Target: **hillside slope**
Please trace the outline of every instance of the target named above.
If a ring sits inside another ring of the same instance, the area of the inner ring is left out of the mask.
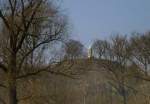
[[[150,86],[148,83],[145,83],[133,77],[132,76],[139,74],[140,74],[140,72],[132,66],[130,70],[128,70],[124,73],[121,73],[116,67],[117,63],[109,62],[105,60],[87,59],[78,59],[74,60],[70,60],[65,62],[61,65],[53,69],[58,70],[73,75],[73,78],[68,77],[59,75],[53,75],[45,72],[40,74],[37,76],[32,76],[32,77],[21,80],[18,81],[18,98],[20,102],[20,104],[122,104],[123,102],[123,96],[121,90],[120,84],[122,81],[123,78],[124,80],[127,99],[128,104],[134,104],[144,104],[148,101],[150,101],[146,98],[150,97],[145,93],[149,90]],[[107,67],[110,68],[110,67],[114,70],[107,69]],[[129,73],[130,77],[126,77]],[[137,99],[142,98],[142,101]],[[1,91],[5,94],[7,92]],[[144,83],[145,86],[143,86],[143,83]]]

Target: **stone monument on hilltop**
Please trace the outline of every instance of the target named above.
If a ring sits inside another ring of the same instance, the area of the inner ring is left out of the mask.
[[[88,51],[88,57],[89,59],[93,57],[93,53],[92,48],[93,47],[89,46]]]

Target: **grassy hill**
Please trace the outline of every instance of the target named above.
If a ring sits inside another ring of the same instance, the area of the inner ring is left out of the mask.
[[[110,62],[106,60],[90,59],[77,59],[75,60],[71,60],[65,61],[61,64],[57,66],[56,64],[53,70],[61,71],[64,72],[73,76],[73,78],[67,77],[68,76],[55,75],[44,72],[45,73],[41,73],[37,76],[33,76],[29,78],[23,79],[18,81],[18,88],[17,86],[18,97],[20,104],[123,104],[124,97],[123,94],[123,88],[126,93],[126,98],[127,104],[149,104],[148,93],[150,84],[134,77],[136,75],[138,75],[143,74],[133,65],[129,66],[128,70],[127,70],[123,72],[118,69],[117,70],[118,63],[114,62]],[[7,92],[3,91],[0,94],[5,93]],[[121,84],[123,83],[124,85]],[[143,99],[138,99],[141,98]]]

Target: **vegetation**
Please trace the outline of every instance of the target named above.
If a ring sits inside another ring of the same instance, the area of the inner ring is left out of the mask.
[[[150,98],[149,90],[150,82],[150,32],[142,33],[144,34],[135,33],[128,37],[124,35],[117,34],[108,40],[98,40],[94,41],[90,50],[92,57],[88,58],[83,44],[79,41],[71,39],[68,39],[68,21],[66,17],[61,11],[57,4],[58,1],[50,0],[0,0],[0,23],[1,27],[0,32],[0,104],[134,104],[150,104]],[[47,53],[53,48],[60,48],[59,52],[54,51],[54,57],[52,57],[52,53]],[[58,40],[61,44],[61,46],[57,45]]]

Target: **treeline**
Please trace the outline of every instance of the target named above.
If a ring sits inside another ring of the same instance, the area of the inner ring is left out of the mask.
[[[147,32],[143,34],[135,33],[129,37],[121,35],[117,35],[108,40],[96,40],[93,44],[91,48],[92,49],[93,57],[95,57],[102,60],[106,60],[112,62],[117,65],[114,66],[109,63],[103,66],[113,74],[115,79],[112,78],[111,80],[113,80],[113,84],[111,81],[111,84],[118,92],[121,97],[122,95],[123,103],[123,104],[127,104],[130,102],[128,102],[131,96],[130,97],[130,93],[139,92],[141,92],[136,89],[138,85],[138,81],[143,80],[149,81],[150,61],[150,33],[148,32]]]
[[[149,76],[150,66],[150,32],[140,33],[136,33],[136,32],[128,36],[119,34],[111,36],[112,37],[106,40],[102,40],[98,39],[93,42],[89,49],[85,48],[83,44],[79,41],[75,40],[72,40],[72,39],[66,42],[65,47],[63,47],[64,51],[64,58],[73,59],[83,59],[90,58],[102,60],[106,60],[108,61],[117,63],[122,66],[127,67],[131,65],[135,65],[145,76]],[[145,80],[149,80],[150,79],[145,79]],[[142,79],[144,80],[144,78]]]
[[[125,36],[121,35],[117,35],[112,37],[111,39],[107,40],[96,40],[93,44],[91,48],[93,52],[93,57],[95,57],[100,59],[104,59],[117,62],[122,65],[136,64],[145,74],[146,75],[148,75],[150,66],[150,32],[147,32],[143,34],[137,33],[132,34],[130,37]]]
[[[134,33],[129,36],[116,34],[118,35],[113,35],[112,38],[111,38],[107,40],[102,40],[98,39],[94,41],[89,49],[86,49],[83,44],[79,41],[75,40],[69,40],[68,43],[67,41],[64,49],[65,51],[65,57],[76,58],[84,58],[88,57],[88,54],[90,55],[89,57],[94,57],[92,58],[107,60],[111,61],[116,62],[124,66],[129,66],[127,65],[133,64],[137,65],[145,74],[146,75],[148,75],[150,66],[150,32],[147,32],[143,34],[141,33]]]
[[[120,35],[113,35],[113,37],[107,40],[95,40],[89,50],[89,56],[88,57],[87,52],[84,51],[84,46],[79,41],[71,40],[70,40],[66,46],[66,56],[69,59],[77,60],[81,59],[86,60],[86,59],[91,60],[90,62],[99,66],[96,67],[99,67],[97,73],[103,69],[106,71],[105,76],[103,77],[106,83],[105,82],[106,85],[102,87],[103,91],[107,92],[107,94],[105,93],[100,97],[99,95],[99,100],[104,101],[103,104],[108,103],[113,104],[122,102],[122,104],[132,104],[133,102],[137,104],[141,104],[150,103],[150,99],[146,99],[150,96],[146,93],[148,89],[150,78],[149,74],[150,72],[150,32],[147,32],[143,34],[137,33],[135,33],[130,36]],[[132,99],[135,99],[139,97],[143,98],[144,99],[140,101],[138,100],[136,101]],[[93,67],[90,68],[91,72],[94,68],[95,69],[93,64]],[[109,98],[105,101],[104,100],[105,98]],[[96,85],[93,89],[97,88]],[[96,97],[98,100],[98,95]],[[120,96],[122,98],[117,98]],[[103,89],[103,87],[105,88],[107,89]],[[87,100],[87,104],[89,103]],[[94,81],[94,76],[93,79]],[[91,95],[86,95],[89,96]]]

